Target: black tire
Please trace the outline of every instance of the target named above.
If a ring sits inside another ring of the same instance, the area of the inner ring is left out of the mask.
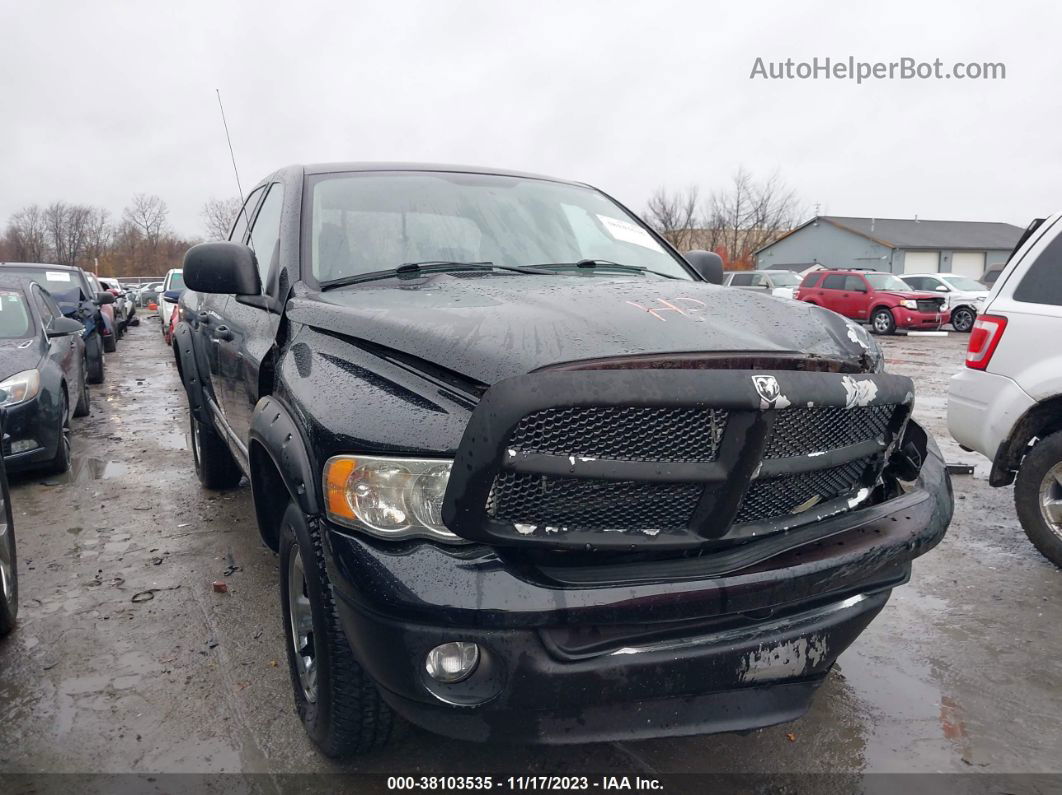
[[[951,320],[951,324],[956,331],[966,333],[970,332],[976,319],[976,312],[968,307],[959,307],[952,313]]]
[[[1051,562],[1062,569],[1062,490],[1062,432],[1057,432],[1040,440],[1025,457],[1018,471],[1014,492],[1015,503],[1018,517],[1027,536],[1039,552]],[[1051,503],[1058,503],[1051,514],[1057,519],[1052,523],[1048,517]]]
[[[110,335],[102,337],[103,341],[103,348],[105,353],[112,353],[116,352],[117,346],[116,335],[113,333]]]
[[[115,327],[115,337],[116,341],[120,341],[123,338],[125,329],[125,322],[120,323],[116,322]]]
[[[89,415],[90,411],[90,395],[88,385],[88,366],[87,361],[82,360],[81,387],[74,413],[74,417],[83,417]]]
[[[326,571],[321,538],[318,532],[311,528],[298,506],[291,502],[283,516],[280,531],[280,592],[285,642],[297,712],[310,738],[327,757],[344,757],[365,753],[382,747],[403,731],[403,723],[382,698],[376,685],[355,659],[337,616],[332,592]],[[309,611],[309,627],[304,619],[300,626],[307,628],[305,637],[292,626],[292,585],[297,589],[294,595]],[[299,657],[312,660],[312,689],[307,691],[300,676]],[[296,654],[297,641],[305,654]]]
[[[60,399],[60,420],[59,437],[55,455],[46,466],[46,471],[51,474],[63,474],[70,468],[71,454],[71,438],[70,417],[68,400],[64,392]]]
[[[222,490],[234,488],[238,485],[242,476],[242,472],[222,438],[212,429],[199,422],[190,412],[190,431],[192,439],[192,451],[196,473],[203,487],[214,490]]]
[[[94,333],[86,341],[87,380],[91,384],[102,384],[104,380],[104,358],[99,333]]]
[[[6,475],[0,463],[0,494],[4,503],[0,511],[0,522],[4,522],[0,529],[0,637],[9,634],[14,627],[18,610],[18,592],[17,559],[13,518]]]
[[[870,319],[871,330],[876,334],[889,335],[894,334],[896,326],[895,319],[890,309],[886,307],[879,307],[872,312]]]

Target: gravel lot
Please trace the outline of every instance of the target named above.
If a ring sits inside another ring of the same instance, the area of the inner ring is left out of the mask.
[[[917,384],[917,416],[935,433],[949,461],[977,463],[974,476],[955,476],[956,517],[943,544],[916,563],[911,584],[897,590],[883,613],[839,663],[802,721],[741,736],[702,737],[557,748],[530,748],[464,744],[415,731],[393,750],[338,766],[314,753],[294,713],[280,625],[276,558],[258,540],[247,486],[226,494],[199,489],[188,448],[186,408],[172,360],[153,320],[145,320],[108,357],[108,382],[94,389],[92,417],[75,421],[75,468],[63,479],[13,478],[12,493],[20,555],[21,625],[0,647],[0,772],[242,772],[353,771],[472,774],[489,771],[557,773],[767,772],[1062,772],[1062,573],[1039,556],[1026,540],[1014,515],[1011,490],[987,487],[987,461],[959,450],[946,434],[945,393],[948,376],[962,365],[966,335],[886,339],[890,370],[912,376]],[[214,580],[227,581],[228,594],[213,593]]]

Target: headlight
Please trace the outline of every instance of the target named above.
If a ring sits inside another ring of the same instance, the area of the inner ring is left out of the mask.
[[[901,301],[901,305],[905,308],[911,310],[917,310],[917,300],[906,299]]]
[[[323,477],[327,517],[336,523],[361,530],[377,537],[394,539],[424,537],[456,543],[464,541],[445,528],[440,511],[453,462],[434,459],[389,458],[388,457],[343,455],[330,458],[325,464]]]
[[[20,403],[31,399],[38,394],[40,387],[40,380],[39,371],[35,369],[21,372],[12,376],[0,383],[0,389],[6,393],[6,397],[0,402],[0,406],[8,406]]]

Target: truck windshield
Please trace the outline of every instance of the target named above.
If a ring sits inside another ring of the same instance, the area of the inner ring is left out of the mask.
[[[789,272],[779,272],[770,272],[771,279],[775,287],[794,287],[800,284],[800,280],[795,273]]]
[[[563,275],[621,278],[658,278],[654,273],[692,280],[691,273],[644,228],[639,221],[601,193],[590,188],[532,178],[445,172],[359,172],[310,176],[309,252],[314,276],[322,283],[396,268],[406,263],[434,261],[487,262],[510,267],[586,261],[606,261],[632,267],[622,272],[615,268],[576,268],[557,271]]]
[[[910,292],[912,288],[894,275],[885,273],[865,273],[864,275],[867,280],[875,290],[884,290]]]
[[[975,291],[984,291],[984,285],[977,281],[971,278],[963,276],[952,276],[942,275],[941,278],[948,284],[956,290]]]

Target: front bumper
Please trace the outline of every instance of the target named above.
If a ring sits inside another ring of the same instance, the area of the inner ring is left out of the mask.
[[[10,472],[34,468],[47,463],[54,458],[59,440],[59,425],[57,408],[46,406],[42,400],[43,392],[32,399],[5,409],[2,446],[5,468]],[[27,446],[32,442],[37,443],[31,448]]]
[[[952,513],[951,486],[938,450],[932,444],[917,484],[901,497],[823,520],[792,533],[815,532],[817,541],[730,569],[713,569],[713,556],[636,564],[628,573],[608,566],[611,578],[573,569],[551,571],[486,547],[444,548],[427,542],[388,547],[328,526],[328,557],[338,612],[354,655],[380,687],[385,699],[410,721],[438,733],[466,739],[559,743],[746,730],[799,718],[835,660],[884,606],[891,588],[908,580],[912,560],[939,543]],[[438,643],[472,640],[481,646],[481,662],[469,679],[451,686],[433,682],[424,671],[425,654]]]
[[[950,311],[946,310],[939,313],[927,313],[909,310],[901,307],[897,307],[892,310],[898,328],[909,329],[926,329],[935,330],[950,322]]]

